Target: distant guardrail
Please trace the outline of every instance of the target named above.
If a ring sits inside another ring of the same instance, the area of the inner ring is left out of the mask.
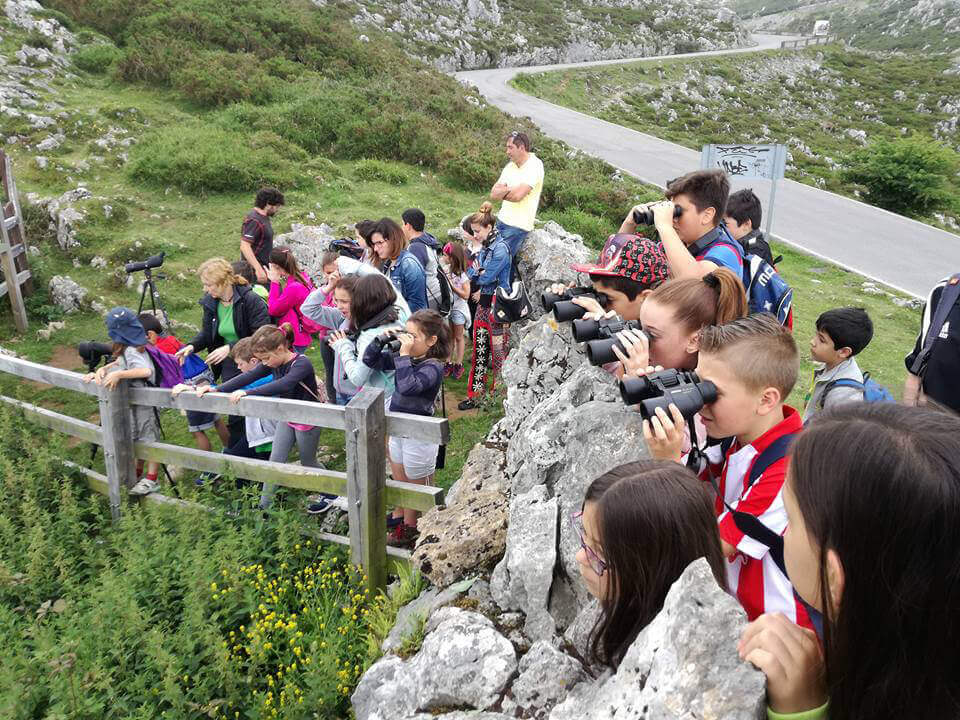
[[[2,395],[0,401],[19,410],[31,422],[103,447],[106,475],[64,460],[65,464],[82,472],[90,488],[109,497],[113,519],[119,518],[125,493],[136,481],[136,459],[172,464],[195,470],[240,476],[254,482],[266,482],[287,487],[348,497],[349,537],[328,533],[316,533],[318,539],[350,546],[352,563],[364,566],[370,590],[385,588],[388,570],[409,565],[410,552],[386,546],[386,508],[387,504],[424,511],[443,503],[444,493],[440,488],[386,480],[386,437],[392,435],[445,445],[449,439],[448,419],[385,412],[383,389],[366,387],[345,406],[276,398],[246,397],[234,405],[224,393],[209,393],[202,398],[188,392],[173,398],[170,390],[158,388],[130,388],[125,381],[112,390],[84,381],[77,373],[0,354],[0,371],[27,380],[51,385],[98,398],[100,410],[99,425]],[[159,442],[132,441],[130,405],[203,411],[302,423],[346,431],[346,472],[237,457]],[[146,502],[185,506],[196,505],[155,493],[140,498]]]
[[[821,36],[813,36],[790,40],[785,40],[781,42],[781,49],[791,49],[802,48],[810,46],[830,44],[839,41],[839,36],[835,34]]]

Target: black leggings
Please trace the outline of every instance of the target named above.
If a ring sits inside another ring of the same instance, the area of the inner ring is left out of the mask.
[[[334,377],[335,355],[330,345],[324,340],[318,340],[320,347],[320,354],[324,366],[326,394],[329,402],[334,402],[336,398],[336,391],[334,385]]]

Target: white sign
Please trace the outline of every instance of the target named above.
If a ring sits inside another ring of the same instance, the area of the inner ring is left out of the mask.
[[[757,178],[775,180],[783,178],[786,164],[786,147],[781,145],[727,144],[704,145],[702,152],[701,165],[703,169],[722,168],[729,176],[747,179]]]
[[[712,144],[703,146],[701,160],[701,169],[721,169],[731,177],[746,179],[765,179],[771,181],[771,191],[767,209],[766,233],[769,239],[771,235],[776,188],[778,180],[784,178],[787,152],[786,146],[781,144],[773,145],[739,144]]]

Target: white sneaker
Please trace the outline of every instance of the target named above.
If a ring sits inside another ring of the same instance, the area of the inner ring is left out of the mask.
[[[159,487],[159,483],[157,481],[144,477],[137,482],[134,486],[130,488],[129,493],[133,495],[146,495],[157,491]]]
[[[348,511],[348,502],[346,497],[342,496],[338,496],[330,500],[331,507],[339,509],[345,512]]]

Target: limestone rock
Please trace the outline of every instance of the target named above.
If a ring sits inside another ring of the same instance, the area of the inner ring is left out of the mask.
[[[491,577],[491,592],[495,601],[503,609],[522,610],[526,616],[524,632],[531,639],[550,639],[555,632],[555,623],[547,609],[557,552],[557,518],[558,502],[556,497],[549,497],[547,487],[541,483],[520,494],[515,494],[511,501],[506,550],[504,556]]]
[[[375,663],[361,679],[352,697],[353,707],[357,720],[384,720],[442,708],[463,707],[486,710],[498,703],[517,666],[517,659],[512,645],[496,630],[491,621],[479,614],[446,606],[434,613],[428,622],[422,647],[418,653],[406,661],[394,656],[388,656]]]
[[[577,280],[577,273],[569,267],[573,264],[590,262],[598,254],[584,246],[582,236],[569,233],[556,222],[550,221],[543,228],[532,231],[527,237],[517,257],[518,268],[533,306],[533,318],[539,317],[544,312],[540,300],[540,294],[554,283],[569,284]]]
[[[289,246],[294,254],[301,269],[312,277],[322,275],[321,257],[332,241],[336,239],[335,232],[333,228],[326,224],[316,226],[302,225],[294,222],[290,232],[276,236],[274,240],[274,247],[285,245]]]
[[[457,505],[432,509],[423,515],[418,522],[420,537],[410,559],[435,586],[445,587],[468,574],[490,568],[504,553],[507,530],[508,500],[500,491],[486,491],[463,493]]]
[[[575,619],[567,628],[564,634],[564,641],[582,658],[589,662],[589,644],[591,632],[601,614],[600,604],[596,599],[592,599],[589,603],[583,606],[577,614]]]
[[[498,447],[488,445],[484,443],[478,443],[470,452],[464,464],[460,479],[455,482],[445,495],[445,503],[448,508],[459,503],[461,494],[484,492],[499,492],[503,493],[507,490],[504,475],[504,468],[506,463],[505,452]]]
[[[549,720],[580,720],[588,717],[592,720],[637,720],[649,718],[748,720],[759,717],[765,702],[765,676],[740,659],[735,648],[747,618],[736,600],[718,587],[706,560],[700,559],[691,564],[670,590],[661,612],[640,634],[628,651],[615,675],[592,686],[577,686],[579,690],[553,709]]]
[[[546,400],[534,408],[515,433],[507,453],[507,475],[511,477],[511,491],[516,497],[544,483],[557,501],[561,519],[559,537],[557,574],[551,595],[551,612],[561,627],[566,627],[590,598],[579,574],[575,559],[579,543],[569,521],[570,514],[579,509],[587,487],[593,479],[619,465],[648,457],[640,416],[623,405],[614,378],[600,368],[584,365],[575,370],[572,376]],[[612,433],[602,428],[617,429]]]
[[[88,291],[73,280],[68,276],[62,276],[56,275],[49,281],[49,290],[51,298],[54,304],[68,314],[83,309]]]
[[[497,424],[498,435],[508,440],[536,406],[555,391],[576,369],[588,362],[582,345],[574,342],[570,323],[557,324],[551,314],[533,322],[518,326],[514,340],[516,344],[511,350],[502,368],[502,376],[507,389],[507,396],[504,402],[505,417]]]
[[[513,720],[513,716],[495,712],[475,711],[455,711],[457,712],[447,713],[440,715],[435,715],[427,713],[419,713],[403,719],[405,720]]]
[[[435,611],[454,602],[473,585],[474,580],[467,580],[442,590],[435,588],[429,588],[423,591],[418,597],[401,608],[398,612],[394,626],[381,644],[381,651],[386,652],[396,652],[402,645],[404,640],[416,630],[418,623],[425,620]]]
[[[504,711],[520,711],[523,717],[541,719],[546,718],[553,707],[564,700],[572,688],[588,679],[588,675],[578,661],[558,650],[547,641],[539,641],[532,646],[519,663],[519,676],[513,684],[509,693],[510,697],[503,702]]]

